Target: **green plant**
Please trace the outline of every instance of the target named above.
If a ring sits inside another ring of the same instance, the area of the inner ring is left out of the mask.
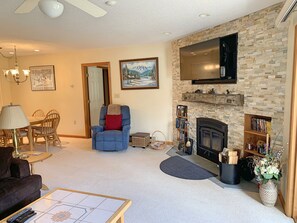
[[[279,181],[282,175],[281,162],[282,152],[283,154],[283,149],[275,153],[271,152],[266,155],[265,158],[262,158],[255,161],[255,163],[254,172],[257,177],[257,180],[264,184],[268,182],[268,180],[274,180]]]

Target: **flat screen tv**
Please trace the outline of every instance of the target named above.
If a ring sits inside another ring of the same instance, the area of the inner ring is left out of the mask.
[[[238,34],[236,33],[234,34],[214,39],[184,47],[180,48],[180,80],[192,80],[192,84],[201,84],[224,83],[237,83],[237,46]]]

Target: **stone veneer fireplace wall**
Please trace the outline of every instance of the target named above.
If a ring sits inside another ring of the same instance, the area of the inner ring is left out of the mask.
[[[275,145],[282,146],[282,135],[284,114],[285,89],[287,58],[288,27],[275,28],[274,22],[281,8],[282,4],[278,4],[251,14],[236,20],[202,31],[172,42],[173,58],[172,70],[173,74],[173,114],[175,114],[177,104],[188,105],[188,117],[190,124],[190,137],[196,140],[196,118],[203,117],[216,119],[228,125],[228,148],[243,148],[244,126],[244,114],[256,114],[272,117],[272,141],[276,140]],[[220,84],[192,85],[190,81],[180,81],[180,71],[179,48],[185,46],[234,33],[238,32],[238,59],[237,84]],[[198,89],[202,89],[205,92],[213,88],[219,93],[224,93],[228,89],[231,93],[244,95],[244,106],[221,105],[182,101],[182,93],[189,92],[193,92]],[[178,133],[174,127],[174,140]],[[194,154],[196,154],[196,141],[194,144]]]

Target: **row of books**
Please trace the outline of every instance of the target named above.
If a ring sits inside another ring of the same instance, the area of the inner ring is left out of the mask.
[[[271,130],[271,121],[265,120],[266,119],[252,117],[251,120],[251,129],[255,131],[266,133],[270,134]]]
[[[176,128],[181,129],[185,129],[187,126],[186,127],[187,123],[187,119],[185,118],[176,118]]]

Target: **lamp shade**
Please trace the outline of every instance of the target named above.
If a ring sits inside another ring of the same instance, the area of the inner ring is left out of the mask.
[[[22,109],[20,105],[6,105],[8,106],[3,106],[0,115],[0,129],[16,129],[24,127],[29,126],[29,122]]]
[[[54,18],[58,17],[63,13],[64,9],[64,5],[56,0],[40,0],[38,4],[41,11],[48,16],[52,18]]]

